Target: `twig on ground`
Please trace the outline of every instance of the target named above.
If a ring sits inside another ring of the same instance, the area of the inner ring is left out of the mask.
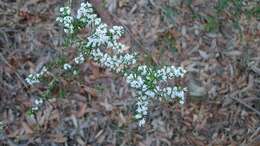
[[[259,111],[246,103],[238,98],[235,98],[235,96],[241,93],[246,91],[252,87],[253,86],[253,82],[254,80],[252,75],[249,75],[249,77],[248,86],[240,90],[236,91],[229,95],[228,95],[224,97],[232,98],[230,99],[234,100],[243,105],[249,109],[253,111],[260,117],[260,111]]]
[[[237,98],[231,96],[227,96],[230,98],[234,100],[243,105],[249,109],[253,111],[260,117],[260,111],[259,111],[246,103],[243,101]]]

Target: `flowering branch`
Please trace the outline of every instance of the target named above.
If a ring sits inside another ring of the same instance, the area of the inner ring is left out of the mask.
[[[101,66],[124,76],[129,86],[135,89],[137,94],[136,111],[135,117],[139,122],[139,126],[145,125],[145,118],[148,114],[148,106],[151,99],[155,99],[160,100],[164,99],[171,100],[176,98],[182,105],[184,102],[184,93],[185,89],[177,86],[172,87],[168,85],[167,80],[178,78],[182,78],[187,71],[181,67],[167,66],[158,69],[154,66],[140,65],[137,64],[137,60],[138,54],[135,52],[129,52],[124,44],[120,43],[119,40],[124,33],[123,27],[119,26],[114,26],[111,28],[100,20],[94,12],[90,3],[82,3],[77,12],[76,17],[71,15],[71,11],[69,7],[64,7],[60,8],[60,15],[57,19],[58,22],[63,25],[64,31],[66,33],[70,36],[74,36],[82,29],[86,27],[92,28],[89,36],[85,39],[78,41],[80,45],[79,55],[74,58],[73,63],[69,63],[67,62],[63,64],[63,69],[66,71],[74,70],[75,66],[85,62],[86,57],[89,57]],[[46,68],[44,68],[40,73],[30,74],[26,80],[28,84],[32,85],[40,82],[40,78],[49,73]],[[44,103],[41,101],[37,101],[36,105]]]

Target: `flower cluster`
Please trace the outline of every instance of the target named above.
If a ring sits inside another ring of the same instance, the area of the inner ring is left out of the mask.
[[[167,80],[177,78],[183,77],[186,72],[182,67],[166,66],[159,69],[153,66],[141,65],[137,65],[137,52],[129,52],[126,46],[119,41],[120,37],[124,34],[124,30],[122,26],[116,26],[110,27],[106,24],[102,23],[101,19],[97,17],[90,3],[82,3],[77,12],[76,16],[72,16],[71,11],[69,7],[64,7],[60,8],[60,15],[56,20],[63,25],[65,33],[67,33],[71,36],[75,34],[85,27],[90,27],[91,29],[90,35],[83,39],[79,44],[81,44],[78,56],[74,58],[71,64],[65,63],[62,68],[66,71],[71,70],[76,76],[77,72],[72,65],[78,65],[84,63],[87,57],[91,58],[101,66],[103,67],[124,75],[129,86],[135,89],[137,94],[136,109],[135,117],[139,122],[139,126],[145,125],[145,119],[148,114],[148,106],[152,99],[173,99],[177,98],[182,105],[184,102],[184,92],[185,90],[177,86],[172,87],[168,86]],[[36,74],[30,74],[26,80],[30,85],[35,83],[39,83],[41,77],[46,70]],[[44,101],[36,100],[33,107],[33,110],[39,110],[37,105],[41,105]],[[87,51],[82,49],[86,47]]]
[[[78,64],[82,64],[85,60],[84,56],[81,52],[80,55],[78,57],[74,58],[75,63]]]
[[[57,17],[56,21],[57,21],[63,24],[64,26],[64,32],[67,33],[73,33],[75,28],[74,27],[73,23],[74,19],[71,15],[71,9],[68,7],[61,7],[60,10],[60,14],[62,14],[58,17]]]
[[[124,31],[122,26],[114,26],[110,29],[107,24],[101,22],[101,19],[97,17],[94,13],[93,9],[90,3],[82,3],[79,9],[78,9],[76,17],[71,16],[70,9],[67,7],[60,8],[60,16],[57,20],[64,26],[64,31],[71,33],[75,32],[75,29],[79,29],[82,27],[88,26],[93,28],[93,32],[91,32],[91,35],[86,38],[85,48],[91,48],[90,54],[93,60],[97,62],[102,66],[108,68],[117,72],[121,72],[125,67],[127,65],[136,64],[136,55],[134,52],[133,54],[126,52],[125,45],[119,42],[118,39],[123,35]],[[80,55],[74,58],[75,64],[82,64],[85,60],[84,55],[87,55],[83,52],[80,52]],[[67,21],[68,18],[70,18],[74,21]],[[110,48],[113,52],[108,53]]]
[[[176,68],[175,66],[164,66],[163,68],[157,71],[157,73],[159,77],[160,78],[164,81],[168,80],[166,79],[171,79],[175,77],[183,77],[186,72],[186,70],[185,70],[181,67]]]
[[[101,23],[101,19],[97,17],[97,16],[94,12],[91,4],[87,2],[85,3],[81,3],[81,5],[77,12],[77,14],[76,19],[83,24],[83,27],[87,26],[91,26],[92,24],[97,25],[99,25]]]
[[[66,63],[66,64],[63,65],[64,70],[69,70],[73,67],[71,65]]]
[[[40,82],[40,78],[47,72],[47,68],[44,66],[40,72],[38,73],[31,74],[25,79],[28,84],[32,85],[36,83],[39,83]]]
[[[113,26],[113,27],[109,29],[107,25],[108,24],[101,23],[98,25],[95,24],[96,28],[95,32],[90,36],[88,38],[88,42],[87,46],[90,47],[99,47],[102,45],[107,45],[108,48],[113,48],[111,49],[116,52],[113,53],[121,53],[124,51],[125,45],[117,41],[123,35],[124,31],[123,32],[123,27],[119,26]],[[98,19],[100,19],[99,17]]]
[[[90,36],[87,37],[87,41],[86,46],[88,48],[92,48],[90,54],[93,60],[97,62],[102,66],[108,68],[117,72],[121,72],[125,65],[129,65],[137,63],[135,58],[136,54],[135,53],[131,54],[126,52],[125,47],[125,45],[117,41],[123,35],[124,31],[123,32],[123,27],[119,26],[114,26],[110,29],[107,24],[101,22],[101,19],[96,17],[96,14],[93,14],[93,10],[92,6],[88,3],[82,3],[81,6],[78,11],[77,18],[87,23],[86,25],[91,26],[95,28]],[[111,48],[112,52],[110,53],[109,54],[107,50],[101,48]]]
[[[42,105],[44,101],[43,100],[42,98],[37,98],[39,99],[35,99],[32,107],[32,111],[38,111],[40,106]]]
[[[119,55],[115,55],[111,56],[110,54],[101,52],[100,49],[94,49],[91,53],[93,60],[96,61],[102,66],[115,71],[117,72],[121,72],[124,68],[124,65],[128,65],[135,64],[136,62],[135,58],[135,54],[130,54],[128,53]]]
[[[149,102],[149,98],[156,98],[160,100],[163,98],[169,99],[173,99],[177,97],[178,97],[181,104],[185,103],[184,102],[184,90],[176,86],[174,87],[162,87],[159,85],[166,81],[166,79],[171,79],[175,77],[183,77],[186,71],[181,67],[177,68],[173,66],[166,66],[162,68],[157,70],[153,67],[149,67],[145,65],[142,65],[137,67],[136,71],[129,73],[125,73],[126,80],[129,85],[137,90],[137,109],[136,111],[137,113],[135,117],[140,120],[139,121],[139,125],[141,125],[145,123],[145,118],[144,118],[147,114],[147,107]]]
[[[140,92],[138,97],[137,95],[137,101],[136,106],[137,106],[136,110],[137,114],[135,115],[135,119],[139,120],[138,121],[138,125],[140,126],[143,126],[144,125],[146,120],[145,121],[145,117],[148,113],[148,107],[149,101],[149,97],[145,95],[142,95]]]
[[[107,53],[107,51],[100,51],[103,49],[97,48],[92,50],[90,54],[93,59],[93,60],[97,61],[100,65],[108,68],[117,72],[121,72],[124,67],[124,66],[134,64],[136,63],[136,53],[128,53],[126,52],[124,44],[118,42],[118,38],[122,35],[122,31],[120,27],[114,27],[111,29],[106,29],[107,25],[100,24],[97,28],[96,32],[92,35],[88,37],[88,47],[94,47],[92,48],[106,46],[106,48],[110,48],[112,49],[112,53]]]

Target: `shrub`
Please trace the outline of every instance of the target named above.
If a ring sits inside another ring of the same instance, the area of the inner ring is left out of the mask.
[[[157,66],[150,66],[138,63],[138,53],[127,50],[125,45],[118,41],[125,31],[122,26],[114,26],[110,28],[97,17],[90,3],[82,3],[75,16],[72,15],[70,7],[64,7],[60,8],[60,14],[57,18],[57,21],[62,25],[67,36],[67,40],[68,44],[78,47],[78,56],[75,57],[73,61],[62,61],[62,72],[70,72],[72,76],[77,75],[79,65],[84,63],[86,59],[91,59],[98,63],[102,67],[110,70],[124,77],[129,86],[135,89],[136,93],[136,112],[134,117],[139,121],[139,126],[145,125],[145,118],[148,114],[148,106],[151,99],[160,100],[170,100],[177,99],[181,105],[184,103],[184,93],[185,89],[178,86],[170,87],[166,80],[183,77],[186,71],[182,67],[168,66],[164,66],[160,68]],[[56,84],[55,83],[59,80],[59,76],[64,76],[64,74],[52,72],[53,68],[44,66],[40,72],[31,74],[26,79],[27,83],[31,85],[39,83],[44,80],[48,87],[42,96],[47,97]],[[37,98],[34,102],[30,112],[36,112],[46,99],[46,98]],[[79,31],[86,27],[88,27],[91,31],[87,37],[83,39],[78,36]]]

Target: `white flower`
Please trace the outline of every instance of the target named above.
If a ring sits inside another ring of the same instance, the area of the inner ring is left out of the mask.
[[[92,13],[94,12],[91,4],[87,2],[85,3],[81,3],[81,5],[77,12],[76,18],[82,22],[85,24],[83,25],[88,25],[95,24],[93,25],[97,26],[101,24],[101,19],[97,18],[97,15]]]
[[[124,60],[125,64],[131,65],[129,64],[135,64],[135,60],[136,62],[135,57],[135,56],[127,53],[126,55],[125,53]]]
[[[136,114],[135,117],[135,119],[139,119],[143,117],[142,116],[141,114]]]
[[[136,111],[141,114],[146,115],[147,113],[147,108],[148,110],[147,106],[143,105],[141,106],[139,106]]]
[[[101,18],[96,18],[94,21],[94,23],[96,26],[101,24]]]
[[[148,75],[147,74],[147,66],[145,65],[140,65],[142,66],[138,66],[138,71],[140,71],[142,76]]]
[[[110,29],[109,30],[109,31],[112,35],[113,40],[117,40],[118,39],[122,36],[124,32],[124,28],[121,26],[114,26]]]
[[[177,67],[172,66],[168,67],[170,66],[166,66],[157,71],[158,75],[162,78],[162,80],[166,81],[168,79],[172,79],[174,77],[183,77],[186,72],[186,70],[185,70],[181,67],[175,68]]]
[[[139,76],[138,75],[135,79],[133,75],[134,74],[129,74],[131,75],[127,76],[127,79],[126,79],[128,83],[129,83],[131,87],[136,88],[141,88],[142,87],[144,83],[143,79]]]
[[[109,55],[111,54],[101,52],[100,49],[93,49],[90,54],[91,54],[92,58],[96,61],[102,66],[115,71],[118,72],[122,71],[123,68],[121,67],[123,66],[131,64],[132,61],[133,63],[133,60],[135,60],[134,56],[132,56],[132,60],[130,60],[128,57],[128,60],[126,60],[124,55]]]
[[[106,44],[108,42],[109,38],[109,36],[107,36],[108,30],[107,32],[108,28],[106,27],[109,27],[105,24],[101,23],[96,29],[94,33],[90,36],[88,38],[88,42],[87,46],[92,47],[98,47],[102,45],[102,44]]]
[[[41,70],[39,74],[41,76],[45,74],[46,72],[47,74],[47,68],[44,66]]]
[[[34,101],[36,105],[39,105],[43,103],[43,100],[40,98],[39,98]]]
[[[185,91],[181,90],[176,92],[176,96],[182,98],[184,97],[184,92]]]
[[[143,85],[141,90],[144,92],[147,91],[148,88],[146,84]]]
[[[34,106],[33,108],[32,106],[32,111],[38,111],[39,109],[39,107],[38,106]]]
[[[77,75],[78,73],[75,69],[73,72],[73,75]]]
[[[64,11],[64,7],[61,7],[60,10],[60,12],[63,12]]]
[[[38,74],[31,74],[25,79],[27,83],[31,85],[37,83],[39,83],[40,82],[39,77],[40,79],[40,75]]]
[[[73,67],[69,64],[64,64],[63,66],[64,70],[68,70],[72,68]]]
[[[62,24],[63,24],[64,28],[64,32],[67,33],[73,33],[74,31],[74,27],[73,23],[74,19],[71,15],[71,11],[69,7],[61,7],[60,9],[60,13],[61,13],[59,17],[55,20],[57,21]]]
[[[140,127],[144,125],[145,123],[145,119],[144,118],[142,119],[138,122],[138,124]]]
[[[155,97],[155,93],[153,91],[149,90],[145,92],[146,95],[150,97]]]
[[[184,104],[184,99],[180,99],[179,103],[182,104]]]
[[[40,78],[47,72],[47,68],[44,66],[39,73],[30,74],[25,80],[27,83],[31,85],[36,83],[40,83]]]
[[[83,54],[80,54],[78,57],[74,58],[75,63],[78,64],[82,64],[85,60]]]

